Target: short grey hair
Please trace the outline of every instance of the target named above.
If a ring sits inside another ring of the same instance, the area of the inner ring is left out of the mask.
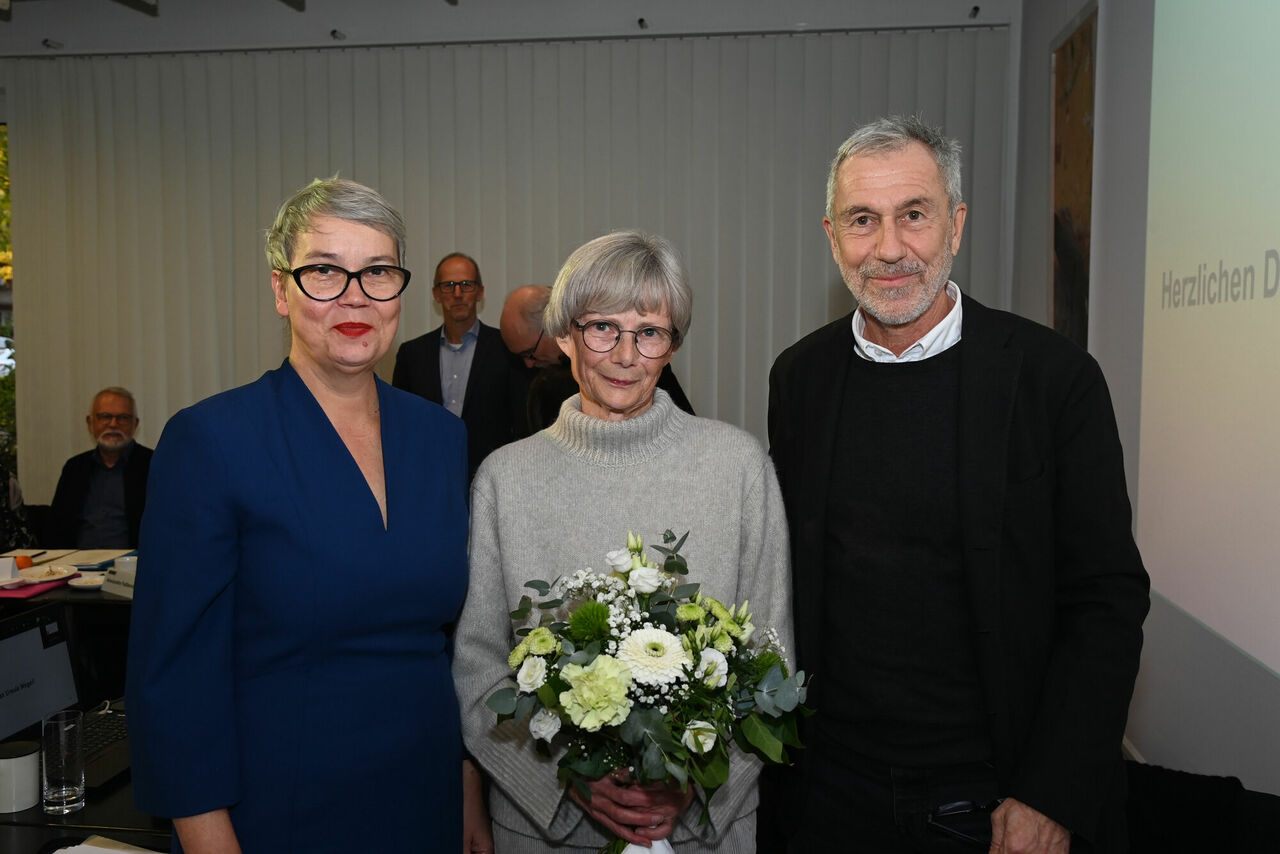
[[[327,179],[316,179],[296,192],[282,204],[266,236],[266,255],[272,270],[287,271],[291,269],[291,257],[299,235],[313,229],[313,218],[327,216],[365,225],[392,238],[396,244],[397,264],[404,266],[406,230],[401,215],[375,190],[353,181],[335,176]]]
[[[629,310],[650,314],[665,308],[670,316],[677,346],[687,333],[692,317],[692,293],[683,267],[673,246],[663,237],[627,229],[595,238],[574,251],[565,262],[556,278],[544,316],[544,330],[556,338],[568,336],[572,321],[589,311],[607,314]]]
[[[954,215],[962,200],[961,147],[958,141],[944,135],[941,129],[929,125],[917,116],[887,116],[857,127],[839,148],[830,168],[827,184],[826,206],[827,218],[834,219],[837,178],[841,165],[851,156],[899,151],[912,142],[920,142],[928,148],[938,167],[949,203],[949,214]]]
[[[93,406],[99,396],[106,395],[116,396],[128,400],[136,418],[137,410],[137,406],[134,396],[128,389],[118,386],[110,386],[101,389],[91,398],[90,414],[92,414]]]

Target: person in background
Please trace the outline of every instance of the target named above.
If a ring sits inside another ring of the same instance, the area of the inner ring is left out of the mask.
[[[172,818],[179,849],[189,852],[412,852],[461,850],[463,760],[446,631],[458,612],[466,586],[467,477],[464,424],[443,410],[379,380],[374,368],[391,346],[410,273],[404,267],[404,223],[376,191],[337,177],[301,188],[283,204],[266,237],[275,310],[288,321],[290,348],[284,363],[252,383],[212,397],[174,415],[164,429],[152,464],[152,498],[144,515],[130,637],[127,686],[134,791],[139,810]]]
[[[507,296],[500,319],[501,336],[509,351],[523,361],[534,373],[529,382],[525,409],[529,434],[549,426],[558,416],[561,402],[578,392],[578,386],[570,368],[569,358],[562,352],[555,339],[545,333],[543,313],[550,299],[552,289],[546,286],[531,285],[518,288]],[[678,407],[693,416],[694,411],[668,362],[658,378],[658,387],[667,392]]]
[[[148,475],[153,451],[135,441],[134,435],[139,423],[134,397],[126,388],[112,386],[101,390],[94,397],[85,422],[96,447],[67,460],[59,477],[50,511],[45,547],[106,548],[135,548],[138,544],[140,524],[146,501]]]
[[[24,510],[21,490],[17,478],[4,469],[0,467],[0,552],[33,547],[35,540],[29,529]]]
[[[693,296],[673,247],[662,238],[624,230],[592,240],[574,252],[561,268],[546,309],[546,333],[569,358],[581,391],[562,403],[557,421],[544,431],[495,451],[482,465],[473,484],[469,592],[458,624],[454,668],[468,750],[492,780],[490,804],[496,850],[505,854],[557,851],[593,854],[615,836],[641,846],[669,837],[679,852],[751,852],[754,848],[759,760],[737,752],[732,758],[729,779],[710,802],[710,824],[701,825],[692,787],[620,785],[610,774],[592,783],[590,801],[559,786],[555,761],[537,757],[516,721],[498,725],[484,700],[509,679],[508,655],[515,639],[509,612],[519,604],[526,580],[547,572],[568,574],[611,549],[631,530],[656,543],[664,530],[690,531],[683,550],[703,593],[726,602],[750,601],[756,625],[775,627],[786,649],[791,643],[790,588],[784,515],[772,464],[755,438],[734,426],[686,414],[658,384],[658,378],[689,330]]]
[[[961,198],[960,145],[917,119],[893,117],[860,127],[842,144],[830,168],[824,224],[832,254],[859,308],[784,350],[772,367],[768,431],[791,526],[799,668],[814,674],[802,774],[793,780],[794,806],[779,823],[794,831],[791,851],[821,850],[837,839],[875,852],[1117,852],[1125,850],[1122,739],[1138,666],[1150,582],[1133,539],[1120,443],[1107,387],[1097,362],[1059,334],[1015,315],[987,309],[948,280],[968,212]]]
[[[436,268],[432,293],[444,316],[439,328],[403,343],[397,351],[392,384],[443,406],[466,423],[468,437],[469,473],[473,475],[482,460],[496,448],[525,435],[524,403],[526,380],[524,367],[506,351],[498,330],[482,323],[477,317],[477,304],[484,298],[484,287],[478,265],[470,256],[455,251],[441,259]]]

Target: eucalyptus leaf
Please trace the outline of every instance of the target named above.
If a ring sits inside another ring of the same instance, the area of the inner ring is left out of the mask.
[[[527,618],[532,609],[532,601],[528,595],[522,595],[517,609],[509,613],[512,620],[517,621]]]
[[[677,586],[672,592],[671,596],[679,600],[691,599],[700,591],[700,583],[688,583]]]
[[[546,595],[550,592],[551,586],[548,582],[540,580],[533,580],[525,582],[524,587],[532,589],[542,596]]]
[[[510,715],[514,713],[516,706],[516,690],[511,687],[506,687],[494,692],[486,701],[486,705],[492,710],[500,715]]]
[[[742,721],[742,731],[748,742],[774,763],[783,763],[785,759],[785,753],[782,742],[775,735],[758,715],[752,714]]]

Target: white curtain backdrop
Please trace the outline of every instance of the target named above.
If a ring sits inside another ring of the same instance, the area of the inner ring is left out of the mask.
[[[764,440],[768,369],[780,349],[853,305],[835,270],[821,225],[828,160],[855,123],[889,112],[918,112],[962,141],[970,217],[953,278],[977,298],[1003,306],[1002,234],[1010,169],[1005,166],[1010,37],[1005,28],[492,44],[300,51],[2,60],[0,78],[9,102],[18,386],[19,472],[29,503],[49,501],[63,460],[90,444],[82,421],[94,390],[124,384],[139,398],[141,442],[153,446],[169,414],[208,395],[252,380],[284,358],[282,323],[272,310],[262,236],[282,198],[314,177],[340,173],[381,190],[406,216],[413,283],[404,297],[400,341],[439,325],[428,288],[435,259],[456,248],[478,258],[487,286],[481,318],[495,326],[503,299],[514,286],[551,282],[563,258],[583,241],[615,228],[638,227],[668,236],[683,254],[695,293],[694,323],[673,365],[699,413],[742,425]],[[379,370],[389,377],[394,348]]]

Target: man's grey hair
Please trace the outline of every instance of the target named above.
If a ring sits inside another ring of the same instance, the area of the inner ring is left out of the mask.
[[[136,417],[137,411],[137,406],[134,396],[128,389],[118,386],[110,386],[101,389],[91,398],[90,414],[92,414],[93,406],[99,396],[106,395],[110,395],[119,397],[127,400]]]
[[[476,275],[476,282],[479,287],[483,287],[483,281],[478,264],[473,257],[457,250],[446,255],[437,263],[433,277],[433,285],[440,281],[440,269],[446,262],[452,259],[462,259],[470,263],[475,271]]]
[[[291,269],[291,260],[298,236],[312,229],[314,218],[328,216],[365,225],[392,238],[396,245],[397,264],[404,265],[406,229],[401,215],[376,191],[356,182],[335,176],[327,179],[316,179],[296,192],[282,204],[266,236],[266,255],[272,270],[287,271]]]
[[[839,148],[830,168],[827,185],[826,205],[828,218],[835,220],[835,201],[838,173],[841,165],[851,156],[899,151],[912,142],[920,142],[928,148],[938,166],[949,203],[949,215],[953,215],[962,201],[961,158],[961,147],[958,141],[944,135],[940,129],[930,126],[917,116],[887,116],[857,127]]]
[[[556,338],[568,336],[571,322],[590,311],[607,314],[630,310],[642,313],[654,313],[665,308],[669,314],[677,346],[688,330],[692,315],[692,293],[684,270],[672,245],[664,238],[634,230],[624,230],[595,238],[574,251],[565,262],[556,278],[544,316],[544,331]]]

